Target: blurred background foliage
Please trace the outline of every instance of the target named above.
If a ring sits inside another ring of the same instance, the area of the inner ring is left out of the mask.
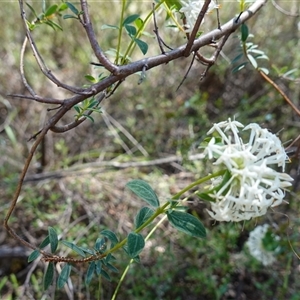
[[[74,130],[61,134],[48,133],[43,145],[38,149],[28,175],[48,175],[25,183],[17,208],[11,221],[12,227],[33,243],[39,244],[47,233],[47,226],[54,226],[65,238],[76,241],[82,245],[91,245],[102,229],[109,228],[123,237],[131,230],[135,213],[142,204],[123,189],[130,179],[140,178],[148,181],[163,199],[177,192],[193,179],[206,174],[208,167],[197,161],[120,169],[98,164],[104,161],[135,162],[166,157],[174,154],[186,157],[191,153],[195,153],[211,124],[234,116],[244,124],[256,122],[276,133],[287,143],[299,135],[299,118],[276,91],[249,66],[237,73],[232,73],[233,66],[231,62],[239,50],[239,31],[231,36],[220,57],[203,80],[199,80],[205,67],[195,63],[182,86],[177,89],[188,68],[190,59],[180,59],[147,72],[147,79],[138,86],[138,75],[127,78],[113,96],[103,103],[103,114],[94,114],[94,123],[87,121]],[[158,230],[141,255],[142,263],[133,265],[121,288],[119,299],[272,299],[299,299],[299,261],[289,244],[299,253],[299,194],[296,183],[294,189],[288,197],[289,205],[285,204],[256,221],[239,224],[213,224],[205,211],[206,206],[190,196],[189,205],[191,213],[199,216],[207,228],[208,236],[206,240],[198,240],[174,231],[166,223]],[[19,74],[20,49],[25,37],[17,1],[1,2],[0,16],[2,21],[0,57],[0,215],[4,216],[16,186],[16,182],[31,144],[28,140],[52,114],[47,111],[48,106],[32,101],[9,97],[11,93],[26,93]],[[2,299],[110,299],[120,276],[112,274],[112,283],[100,278],[88,288],[84,284],[85,266],[75,266],[76,274],[72,275],[74,298],[65,290],[43,292],[41,288],[43,263],[26,265],[27,250],[22,248],[0,228],[0,294]],[[261,61],[262,66],[269,69],[271,77],[299,108],[300,84],[292,79],[300,77],[300,42],[299,17],[286,16],[269,3],[247,24],[253,36],[253,42],[269,56],[269,61]],[[73,19],[58,21],[64,31],[53,31],[50,27],[42,26],[32,32],[38,47],[48,66],[57,77],[65,83],[77,86],[88,84],[84,76],[90,74],[97,77],[102,69],[89,64],[95,60],[81,25]],[[267,268],[251,257],[244,245],[249,233],[256,225],[269,223],[282,240],[283,252],[275,264]],[[92,19],[100,44],[105,51],[116,47],[117,31],[100,28],[104,24],[117,25],[121,5],[119,1],[104,2],[91,1],[89,5]],[[50,83],[41,73],[29,48],[26,54],[25,68],[28,80],[38,94],[47,97],[69,97],[64,91]],[[160,33],[165,42],[172,47],[183,44],[185,38],[173,29],[162,25]],[[238,13],[238,3],[225,1],[221,3],[220,16],[221,22],[233,17],[232,12]],[[292,14],[299,14],[299,2],[295,1],[276,1],[281,7]],[[147,5],[151,10],[151,2],[129,1],[129,13],[141,13]],[[150,35],[144,37],[150,47],[148,55],[160,53],[152,34],[153,24],[147,29]],[[216,19],[213,13],[206,17],[203,27],[204,32],[216,25]],[[116,253],[121,272],[129,261],[120,253]],[[291,174],[295,177],[299,162],[296,158],[288,167]],[[63,123],[72,120],[75,114],[75,109],[63,118]],[[38,11],[40,2],[28,1]],[[137,50],[131,60],[142,57]],[[160,23],[165,16],[162,12],[157,16]],[[296,70],[287,78],[283,75],[291,70]]]

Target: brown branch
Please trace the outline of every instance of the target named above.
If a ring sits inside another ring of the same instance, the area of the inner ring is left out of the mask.
[[[184,52],[184,56],[186,57],[190,55],[192,46],[193,46],[194,41],[200,26],[208,9],[211,0],[205,0],[205,2],[198,16],[195,24],[191,33],[189,37],[189,39]]]
[[[24,40],[24,44],[22,48],[24,47],[24,49],[25,49],[27,41],[29,41],[33,54],[40,69],[45,76],[59,87],[61,87],[73,93],[80,94],[85,94],[85,89],[80,88],[80,89],[77,88],[63,83],[55,77],[52,73],[50,69],[48,69],[43,59],[38,50],[34,40],[28,27],[26,20],[26,15],[25,11],[23,7],[23,0],[19,0],[19,3],[21,12],[21,16],[25,26],[26,33],[27,39]],[[35,96],[35,94],[28,84],[27,85],[25,84],[26,87],[32,95],[33,96]]]
[[[87,117],[83,117],[78,120],[76,120],[66,125],[62,126],[52,126],[50,129],[52,132],[61,133],[68,131],[78,126],[82,123],[87,119]],[[97,100],[98,102],[96,106],[98,106],[102,101],[105,97],[105,93],[103,92],[97,96]],[[89,110],[84,114],[87,115],[91,115],[93,112],[93,110]]]
[[[20,94],[8,94],[7,96],[19,98],[27,99],[36,101],[41,103],[52,104],[63,104],[64,100],[62,100],[54,98],[41,97],[37,95],[32,96],[28,96]]]
[[[284,99],[292,108],[298,115],[299,117],[300,115],[300,111],[296,106],[289,98],[279,86],[269,77],[261,70],[258,69],[258,71],[262,77],[274,87],[281,95]]]
[[[210,62],[205,70],[201,76],[200,80],[202,80],[206,75],[209,69],[213,66],[219,55],[220,54],[223,47],[228,39],[230,35],[230,33],[227,34],[229,35],[225,35],[222,39],[217,45],[217,47],[213,55],[210,60]]]
[[[97,41],[97,40],[89,15],[87,1],[85,0],[80,0],[83,13],[83,17],[84,23],[83,21],[84,29],[85,29],[92,48],[96,57],[97,57],[100,63],[109,71],[113,74],[116,74],[118,70],[118,67],[109,61],[109,60],[104,54]]]
[[[280,6],[274,1],[276,0],[272,0],[272,3],[275,8],[282,13],[288,16],[295,17],[299,17],[299,13],[292,13],[287,11]]]

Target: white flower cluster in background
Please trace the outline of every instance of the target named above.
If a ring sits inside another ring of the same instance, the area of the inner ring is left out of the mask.
[[[211,211],[207,211],[211,217],[218,221],[237,221],[248,220],[266,214],[268,208],[277,206],[281,204],[285,195],[285,189],[291,186],[292,179],[288,174],[276,171],[274,167],[281,167],[283,172],[288,157],[278,137],[267,130],[262,128],[258,124],[252,123],[245,127],[240,122],[228,120],[214,125],[206,134],[213,135],[203,153],[203,157],[215,160],[214,165],[218,166],[220,170],[226,170],[224,175],[213,180],[208,193],[214,202],[211,202]],[[243,131],[249,131],[249,137],[246,142],[241,139],[239,128]]]
[[[247,246],[251,255],[265,266],[269,265],[275,262],[276,260],[275,254],[278,252],[279,248],[278,246],[274,251],[269,251],[264,247],[263,240],[267,232],[268,232],[269,226],[268,224],[264,224],[266,225],[258,226],[250,233],[249,238],[246,243]],[[280,239],[277,235],[272,238],[277,241],[281,240]]]
[[[180,1],[182,5],[182,7],[179,11],[184,14],[186,19],[186,24],[185,26],[186,32],[191,32],[195,24],[199,14],[203,6],[205,1],[203,0],[189,0],[185,1]],[[206,13],[210,13],[213,9],[220,7],[212,0],[209,5],[208,9]]]

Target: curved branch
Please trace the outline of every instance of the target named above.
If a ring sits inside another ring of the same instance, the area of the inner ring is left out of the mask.
[[[20,94],[9,94],[6,96],[15,97],[26,99],[33,100],[41,103],[52,104],[63,104],[64,100],[62,100],[54,98],[41,97],[37,95],[32,96],[28,96]]]
[[[83,13],[83,17],[84,23],[83,22],[84,29],[85,29],[92,48],[96,57],[97,57],[100,63],[109,71],[113,74],[118,70],[118,67],[116,66],[112,63],[110,61],[104,54],[97,41],[95,33],[92,24],[90,20],[88,9],[87,2],[86,0],[80,0]]]
[[[25,25],[25,27],[27,39],[24,40],[25,45],[23,45],[25,51],[26,44],[28,40],[30,41],[30,45],[34,56],[39,67],[42,72],[48,79],[54,83],[59,87],[61,87],[73,93],[78,94],[85,94],[85,89],[73,87],[63,83],[54,76],[51,71],[46,65],[43,59],[38,50],[27,24],[25,11],[23,7],[23,0],[19,0],[19,3],[21,12],[21,16],[23,21]],[[31,87],[27,84],[28,85],[25,84],[26,87],[32,95],[33,97],[35,94]]]

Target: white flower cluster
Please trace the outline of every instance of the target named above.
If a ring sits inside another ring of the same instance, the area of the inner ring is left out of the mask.
[[[203,6],[205,1],[203,0],[189,0],[185,1],[180,1],[182,5],[182,7],[179,11],[184,14],[186,19],[187,24],[185,25],[186,27],[186,32],[191,32],[195,24],[199,14]],[[214,9],[218,8],[219,6],[212,0],[209,5],[207,12],[208,13],[209,13]]]
[[[277,171],[273,169],[276,165],[282,168],[283,172],[288,157],[278,137],[267,130],[262,128],[258,124],[252,123],[245,127],[240,122],[228,120],[214,125],[206,134],[214,134],[203,153],[203,157],[210,159],[216,159],[213,165],[218,165],[221,170],[227,170],[224,175],[213,180],[210,190],[209,196],[215,200],[211,204],[211,211],[207,211],[211,217],[219,221],[237,221],[248,220],[266,214],[268,208],[277,206],[281,204],[285,195],[285,189],[290,186],[293,180],[288,174]],[[239,128],[243,128],[243,131],[249,130],[250,132],[248,141],[245,144],[240,136]]]
[[[250,233],[249,238],[246,243],[246,244],[249,249],[251,255],[259,261],[265,266],[269,265],[276,261],[275,255],[277,251],[278,253],[279,247],[278,247],[273,251],[269,251],[265,248],[263,244],[263,240],[267,232],[268,232],[269,226],[270,225],[266,224],[262,226],[258,226]],[[279,241],[281,239],[277,236],[272,237],[275,241]]]

